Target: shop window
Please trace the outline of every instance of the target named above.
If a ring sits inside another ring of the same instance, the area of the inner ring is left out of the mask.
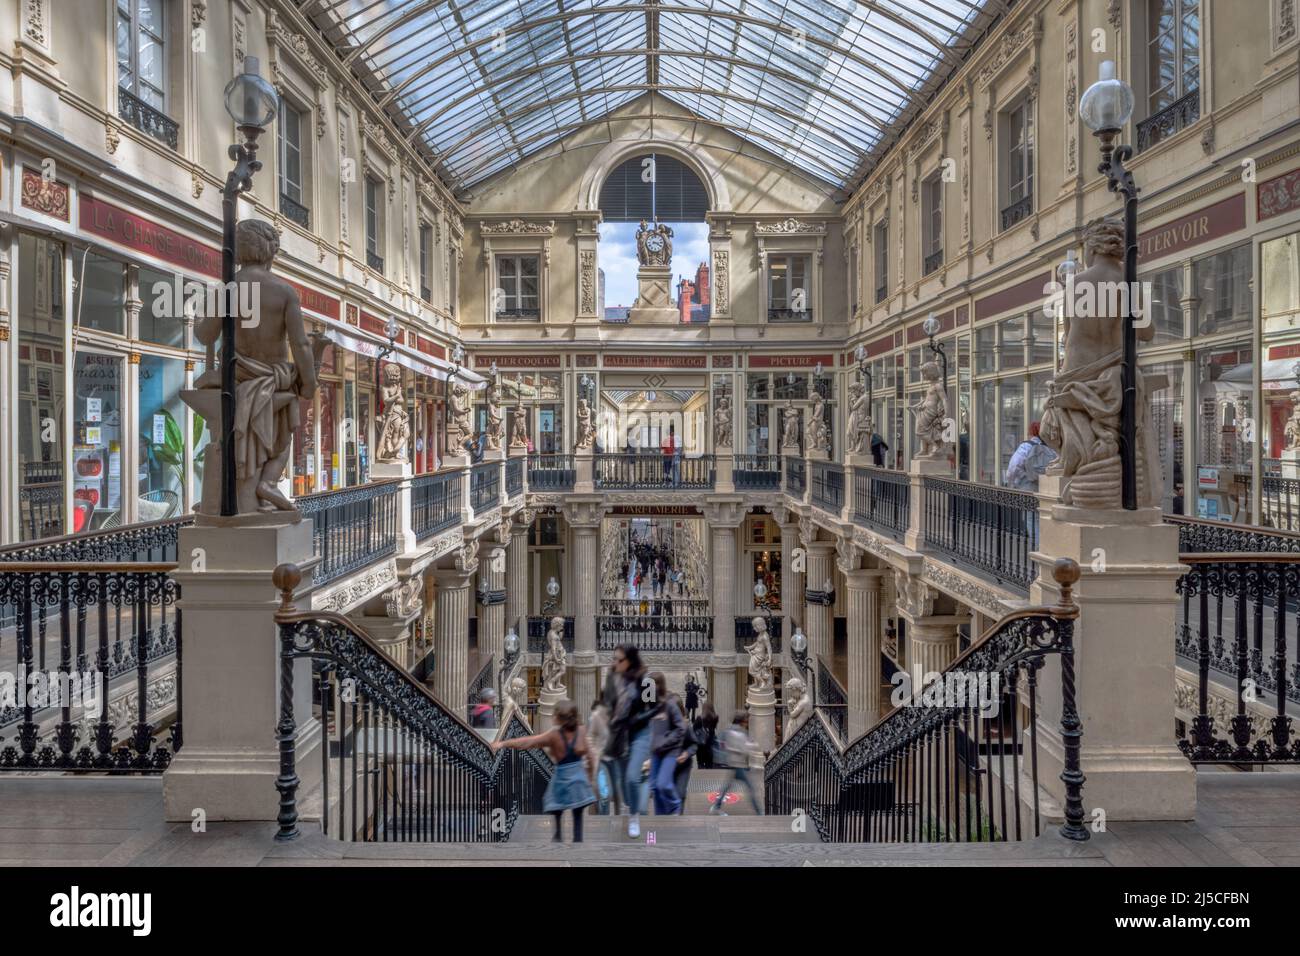
[[[79,328],[99,331],[120,335],[125,334],[126,273],[123,263],[87,251],[82,260],[74,255],[73,264],[82,266],[77,284],[77,313],[74,320]]]
[[[1000,367],[1002,370],[1023,368],[1025,364],[1024,348],[1026,335],[1026,322],[1024,316],[1014,316],[1003,320],[999,324],[1001,343],[998,351]]]
[[[1162,376],[1166,384],[1150,391],[1150,419],[1157,446],[1160,473],[1156,481],[1162,497],[1164,513],[1185,514],[1185,497],[1183,493],[1184,457],[1183,383],[1183,362],[1175,361],[1149,366],[1142,366],[1140,370],[1144,377]]]
[[[320,448],[319,479],[315,490],[326,491],[341,487],[341,456],[337,441],[336,416],[336,404],[339,392],[338,383],[321,380],[318,390],[320,414],[319,441]],[[408,399],[407,410],[409,416],[412,406]]]
[[[299,497],[316,492],[317,470],[315,399],[299,399],[299,424],[294,433],[292,481],[293,495]]]
[[[143,341],[176,348],[184,348],[186,343],[186,318],[183,308],[184,303],[176,301],[175,286],[177,279],[175,275],[141,267],[138,273],[138,294],[142,304],[139,316],[137,337]]]
[[[73,533],[122,523],[122,468],[123,430],[122,409],[124,357],[78,350],[74,364],[74,389],[72,461],[73,475]]]
[[[140,521],[158,520],[175,516],[183,511],[186,470],[186,443],[182,424],[185,420],[185,408],[180,399],[180,392],[185,386],[184,360],[144,354],[139,365],[139,432],[137,442],[138,491],[137,514]]]
[[[18,364],[18,394],[19,532],[23,540],[64,534],[65,391],[64,386],[64,248],[61,243],[21,233],[19,247],[17,338]]]
[[[978,483],[995,485],[999,483],[997,463],[997,382],[987,381],[978,384],[976,390],[976,416],[978,457],[977,462],[977,479]]]
[[[1254,422],[1253,393],[1254,356],[1248,342],[1201,349],[1196,352],[1197,469],[1193,477],[1196,485],[1196,517],[1246,521],[1249,517],[1250,473],[1254,465],[1252,426]]]
[[[1012,455],[1018,447],[1028,436],[1025,418],[1024,391],[1023,379],[1018,378],[1004,379],[998,383],[998,393],[1000,417],[998,442],[999,454],[997,484],[1004,484],[1006,472]]]
[[[997,368],[997,327],[994,323],[976,329],[976,350],[977,374],[983,374],[995,372]]]
[[[1295,330],[1300,323],[1300,231],[1261,244],[1261,316],[1265,333]]]
[[[1056,324],[1054,318],[1044,315],[1041,309],[1035,309],[1026,315],[1030,334],[1027,344],[1028,350],[1027,360],[1030,365],[1037,365],[1045,363],[1054,362],[1056,354]]]
[[[1184,316],[1182,307],[1184,267],[1180,264],[1141,280],[1151,283],[1150,301],[1142,303],[1149,312],[1151,323],[1155,330],[1154,340],[1147,343],[1139,341],[1139,348],[1150,347],[1155,344],[1172,341],[1184,338]]]
[[[1250,285],[1251,271],[1251,246],[1245,244],[1193,262],[1193,279],[1195,294],[1198,300],[1197,329],[1203,335],[1249,329],[1251,324],[1252,300]]]

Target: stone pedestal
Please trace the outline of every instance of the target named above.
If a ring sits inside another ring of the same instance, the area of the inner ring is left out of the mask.
[[[746,704],[750,714],[750,734],[762,753],[770,755],[776,748],[775,726],[775,709],[776,701],[774,689],[770,688],[759,691],[752,684],[747,691]]]
[[[734,469],[733,449],[729,446],[715,447],[715,490],[720,493],[730,493],[735,490],[733,473]]]
[[[411,488],[413,472],[412,465],[404,460],[391,462],[377,461],[371,465],[370,478],[375,481],[391,479],[400,479],[398,496],[399,553],[408,553],[416,550],[417,542],[412,527],[412,492]]]
[[[1083,790],[1085,812],[1101,807],[1109,820],[1189,820],[1196,807],[1195,771],[1174,744],[1173,717],[1175,687],[1174,624],[1178,598],[1174,584],[1185,568],[1178,563],[1177,527],[1165,524],[1157,507],[1131,511],[1087,510],[1057,505],[1041,509],[1040,551],[1033,554],[1040,572],[1030,591],[1030,604],[1051,605],[1059,601],[1059,590],[1052,577],[1052,561],[1066,556],[1077,561],[1083,574],[1073,593],[1081,611],[1074,632],[1077,704],[1082,722],[1081,765],[1086,778]],[[1060,802],[1065,789],[1059,778],[1062,762],[1060,665],[1050,656],[1040,674],[1040,784]]]
[[[809,448],[806,453],[805,457],[809,463],[814,462],[828,462],[831,458],[827,451],[819,449]],[[811,481],[811,466],[809,466],[809,481]]]
[[[904,538],[904,545],[914,551],[922,550],[924,542],[923,524],[924,508],[923,478],[930,476],[949,479],[953,478],[953,470],[946,458],[913,458],[909,466],[910,486],[910,496],[909,527]]]
[[[185,744],[163,776],[164,809],[167,821],[191,821],[193,810],[201,808],[209,820],[275,820],[278,812],[278,798],[274,785],[280,768],[276,732],[279,715],[280,685],[277,628],[272,617],[280,601],[272,581],[273,568],[285,562],[305,566],[313,562],[312,521],[272,524],[271,520],[287,521],[288,513],[227,518],[203,516],[179,532],[179,568],[172,574],[182,586],[185,639],[181,673],[185,703]],[[297,766],[304,796],[319,785],[320,724],[311,717],[312,689],[310,661],[302,658],[295,667],[295,709],[298,723]],[[310,573],[294,599],[299,607],[310,606]]]
[[[594,485],[594,454],[591,448],[576,450],[574,454],[575,470],[575,479],[574,494],[593,494],[595,490]]]
[[[556,707],[569,697],[567,689],[563,687],[556,691],[550,691],[544,688],[540,691],[539,698],[538,715],[534,729],[534,733],[543,733],[552,728],[553,718]]]
[[[629,312],[629,322],[636,324],[668,324],[675,325],[680,323],[680,311],[673,305],[672,270],[670,265],[658,266],[643,265],[638,270],[638,297]]]

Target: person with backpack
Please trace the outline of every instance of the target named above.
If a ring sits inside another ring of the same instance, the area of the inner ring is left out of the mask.
[[[1039,478],[1057,457],[1056,453],[1039,438],[1040,423],[1036,421],[1030,424],[1028,438],[1018,446],[1009,461],[1005,477],[1006,486],[1014,489],[1033,492],[1037,491]]]
[[[650,719],[651,737],[651,756],[650,777],[656,815],[678,815],[681,811],[682,801],[676,789],[674,776],[685,741],[688,728],[678,696],[668,691],[665,677],[660,671],[648,675],[654,682],[657,704]]]
[[[748,733],[749,715],[746,710],[738,709],[734,715],[732,724],[721,737],[717,748],[718,760],[730,773],[720,789],[716,802],[710,807],[710,814],[728,815],[721,809],[733,784],[742,784],[749,793],[754,813],[760,812],[757,794],[748,774],[750,755],[755,746]]]
[[[492,729],[496,727],[495,705],[497,694],[492,688],[488,687],[481,690],[478,694],[478,700],[471,712],[470,725],[477,729]]]
[[[583,810],[596,801],[589,782],[589,770],[594,756],[580,722],[576,704],[569,699],[558,704],[553,716],[554,727],[545,733],[502,741],[494,741],[491,745],[492,750],[545,748],[555,763],[555,770],[543,796],[543,811],[553,814],[555,821],[554,842],[562,842],[562,818],[565,810],[572,810],[574,843],[582,842],[582,824]]]
[[[639,815],[645,809],[646,795],[642,777],[643,765],[649,760],[651,743],[650,721],[653,715],[653,709],[643,686],[645,671],[637,648],[632,645],[620,645],[613,651],[613,670],[617,678],[615,685],[617,699],[610,725],[610,740],[605,754],[618,764],[617,772],[622,780],[628,817],[628,836],[633,839],[640,835]]]

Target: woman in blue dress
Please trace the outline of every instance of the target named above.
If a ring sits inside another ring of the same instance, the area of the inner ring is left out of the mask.
[[[556,766],[550,782],[543,796],[543,809],[555,817],[554,842],[562,842],[562,818],[565,810],[572,810],[574,835],[573,842],[582,842],[582,818],[584,809],[596,801],[589,780],[590,763],[592,758],[585,731],[580,723],[576,703],[566,699],[557,705],[553,718],[555,726],[545,733],[502,741],[495,741],[491,745],[494,752],[504,748],[522,750],[545,747]]]

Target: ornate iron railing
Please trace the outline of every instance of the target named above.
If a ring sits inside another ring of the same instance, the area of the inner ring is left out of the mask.
[[[176,563],[179,530],[194,523],[193,514],[158,521],[122,526],[112,529],[35,540],[0,548],[0,561],[39,562],[165,563]]]
[[[1138,153],[1191,125],[1200,119],[1200,92],[1198,88],[1191,91],[1165,108],[1137,124],[1136,149]]]
[[[321,559],[313,574],[314,583],[318,586],[346,575],[397,552],[398,534],[399,480],[393,479],[298,498],[295,502],[304,517],[312,518],[314,554]]]
[[[175,151],[178,147],[178,123],[145,102],[124,88],[118,87],[118,103],[119,117],[135,128],[157,140]]]
[[[384,273],[385,261],[383,257],[374,252],[366,251],[366,261],[369,268],[382,275]]]
[[[1300,597],[1300,563],[1288,554],[1182,554],[1181,561],[1192,566],[1176,583],[1183,600],[1175,635],[1175,654],[1196,666],[1196,686],[1176,685],[1176,708],[1192,715],[1190,730],[1180,721],[1179,746],[1193,763],[1241,764],[1300,763],[1300,736],[1293,731],[1287,703],[1300,704],[1300,665],[1293,658],[1300,635],[1297,601]]]
[[[801,457],[787,454],[784,458],[785,464],[785,473],[786,493],[796,497],[802,498],[806,490],[807,482],[807,470],[805,460]]]
[[[1010,489],[925,476],[922,491],[924,541],[926,545],[984,573],[1007,585],[1026,592],[1038,572],[1030,558],[1031,552],[1037,548],[1039,527],[1038,500],[1035,495]]]
[[[310,211],[306,206],[282,192],[280,196],[280,211],[289,220],[306,229],[310,229]]]
[[[61,479],[56,481],[22,484],[19,489],[19,523],[26,531],[28,537],[35,539],[44,538],[64,529],[63,484]]]
[[[328,834],[347,841],[493,842],[507,841],[518,816],[541,812],[541,796],[554,768],[546,756],[536,751],[503,751],[497,755],[473,729],[381,651],[374,641],[347,618],[330,612],[299,612],[291,601],[302,574],[294,565],[280,565],[273,578],[283,597],[275,616],[279,631],[280,717],[275,730],[280,752],[280,772],[275,785],[280,794],[278,841],[292,840],[299,835],[297,797],[299,784],[296,747],[299,719],[321,721],[322,828]],[[293,700],[299,660],[310,659],[321,705],[317,714],[298,714]],[[502,729],[506,739],[528,732],[521,721]]]
[[[422,540],[440,532],[456,526],[461,520],[461,472],[455,471],[421,475],[413,478],[411,484],[412,530],[418,540]]]
[[[527,652],[531,654],[544,654],[546,650],[546,639],[549,628],[551,617],[560,615],[546,616],[529,616],[527,623]],[[571,616],[564,616],[564,627],[562,641],[563,646],[566,652],[573,652],[575,647],[575,619]]]
[[[816,676],[817,685],[816,694],[816,709],[821,712],[827,723],[841,741],[847,741],[848,733],[848,698],[847,691],[831,671],[822,658],[818,657]]]
[[[1072,840],[1088,840],[1082,802],[1084,777],[1080,767],[1081,723],[1076,705],[1073,630],[1079,612],[1071,592],[1081,573],[1076,562],[1061,558],[1052,570],[1062,598],[1059,606],[1022,609],[1000,620],[943,672],[944,692],[922,696],[916,688],[912,698],[842,750],[820,712],[798,729],[768,761],[765,769],[766,813],[782,816],[801,809],[814,823],[823,840],[831,842],[914,842],[1014,840],[1040,833],[1038,725],[1038,674],[1051,654],[1060,658],[1060,736],[1063,744],[1064,822],[1060,833]],[[1022,727],[1021,708],[1028,710]]]
[[[469,683],[467,689],[467,713],[466,720],[469,721],[469,713],[475,704],[479,703],[479,695],[484,689],[494,687],[496,675],[496,661],[494,656],[490,656],[483,664],[476,675]]]
[[[738,490],[779,490],[781,481],[781,460],[779,455],[735,455],[733,465],[733,485]]]
[[[753,617],[763,617],[762,613],[748,616],[736,616],[735,621],[735,653],[740,654],[744,653],[744,648],[754,642],[755,634],[752,624]],[[766,620],[767,630],[773,653],[777,654],[781,652],[782,646],[782,617],[773,617]]]
[[[908,530],[910,518],[910,479],[905,473],[870,466],[854,468],[854,500],[853,519],[855,523],[881,531],[899,539]]]
[[[616,618],[621,617],[627,618],[672,616],[677,617],[707,617],[711,615],[711,605],[708,600],[690,599],[685,598],[675,599],[663,598],[628,599],[602,599],[599,604],[599,613],[604,616]]]
[[[812,485],[811,500],[813,505],[838,516],[844,505],[845,479],[843,466],[835,463],[816,461],[812,462]]]
[[[1261,521],[1267,526],[1287,531],[1300,531],[1300,478],[1294,478],[1271,475],[1262,475],[1261,480]]]
[[[888,294],[888,289],[887,284],[882,284],[875,289],[875,300],[877,304],[885,300]]]
[[[0,729],[16,725],[12,743],[0,749],[0,770],[36,770],[132,772],[162,772],[182,745],[182,634],[179,583],[169,575],[174,563],[10,562],[0,564],[0,606],[15,623],[0,632],[0,655],[14,678],[12,699],[0,701]],[[168,742],[157,739],[164,729],[158,721],[170,722]]]
[[[643,652],[708,652],[712,650],[712,617],[669,615],[665,614],[640,616],[597,616],[597,649],[608,652],[621,644],[635,645]]]
[[[1217,521],[1210,521],[1165,514],[1164,521],[1178,527],[1180,554],[1207,553],[1300,553],[1300,534],[1284,532],[1256,526],[1240,525]]]
[[[809,308],[803,309],[781,308],[769,308],[767,312],[767,322],[772,323],[811,323],[813,319],[813,311]]]
[[[714,455],[705,455],[689,458],[678,455],[651,453],[604,453],[594,456],[594,482],[596,487],[603,490],[630,490],[653,489],[678,490],[712,490],[715,480]]]
[[[513,457],[507,459],[505,470],[505,485],[507,499],[513,499],[523,492],[524,476],[524,462],[522,457]]]
[[[943,263],[943,250],[939,249],[924,257],[923,266],[923,275],[928,275],[939,269]]]
[[[1033,208],[1032,195],[1028,195],[1002,209],[1000,214],[1001,222],[1001,230],[1007,230],[1024,220],[1032,213]]]
[[[540,322],[541,312],[540,308],[517,308],[519,309],[499,310],[495,312],[494,319],[498,322]]]
[[[471,504],[476,516],[483,510],[497,507],[500,502],[501,470],[500,463],[495,460],[474,465],[471,472]]]
[[[567,491],[573,488],[576,476],[573,454],[535,454],[528,457],[528,484],[530,491]]]

